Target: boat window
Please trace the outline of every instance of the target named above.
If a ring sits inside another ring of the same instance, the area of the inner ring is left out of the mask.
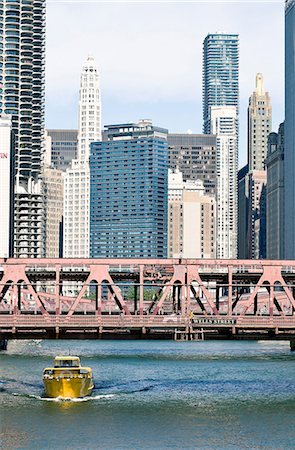
[[[73,363],[72,365],[72,360],[63,360],[65,361],[61,361],[61,366],[66,367],[72,367]]]
[[[57,360],[55,366],[56,367],[79,367],[79,361],[77,360]]]

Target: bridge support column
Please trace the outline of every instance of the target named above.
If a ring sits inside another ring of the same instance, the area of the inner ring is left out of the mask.
[[[229,266],[228,269],[228,314],[231,318],[232,314],[233,294],[233,279],[232,270],[232,266]]]
[[[290,349],[291,351],[295,351],[295,340],[290,340]]]
[[[138,306],[138,286],[136,283],[134,286],[134,310],[135,314],[137,314]]]
[[[8,349],[7,348],[8,340],[6,339],[0,339],[0,351],[4,351]]]
[[[58,316],[60,313],[61,312],[60,307],[60,293],[61,289],[60,284],[60,266],[56,266],[56,277],[55,296],[55,305],[56,315]]]
[[[218,312],[219,310],[220,303],[219,301],[220,289],[218,285],[216,285],[216,308]]]
[[[102,294],[102,287],[101,283],[97,284],[96,283],[95,290],[95,314],[97,315],[101,315],[102,304],[101,300]]]
[[[254,315],[256,315],[258,310],[258,298],[257,293],[254,298]]]
[[[140,265],[140,275],[139,298],[139,310],[141,317],[143,314],[144,296],[144,266],[142,265]]]

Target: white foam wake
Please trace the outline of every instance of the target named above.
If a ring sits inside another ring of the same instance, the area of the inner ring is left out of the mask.
[[[30,394],[32,395],[29,395],[30,398],[34,398],[38,400],[52,402],[82,402],[100,400],[105,399],[112,398],[116,396],[116,394],[104,394],[91,396],[80,398],[67,398],[61,397],[51,398],[43,397],[36,395]]]

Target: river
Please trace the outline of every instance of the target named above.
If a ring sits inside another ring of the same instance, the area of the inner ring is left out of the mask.
[[[6,352],[0,352],[1,376],[0,392],[1,406],[1,448],[8,449],[218,449],[260,449],[295,449],[295,353],[290,353],[289,342],[208,341],[200,342],[146,341],[57,341],[10,341]],[[82,364],[93,368],[96,388],[90,398],[72,401],[57,401],[44,398],[42,383],[42,368],[52,365],[52,356],[68,353],[81,356]]]

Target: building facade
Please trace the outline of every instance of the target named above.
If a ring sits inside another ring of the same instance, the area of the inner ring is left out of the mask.
[[[14,136],[15,171],[14,202],[14,257],[39,257],[44,256],[44,237],[45,218],[42,212],[44,205],[43,189],[41,180],[42,160],[44,145],[44,67],[45,45],[45,0],[24,1],[20,2],[6,0],[0,4],[0,21],[3,26],[0,38],[1,51],[0,56],[1,67],[0,72],[0,113],[9,114],[12,118],[12,128]]]
[[[212,135],[192,134],[172,134],[168,133],[168,148],[169,168],[175,171],[177,168],[181,171],[184,181],[191,180],[200,180],[203,182],[206,195],[207,194],[216,195],[216,136]]]
[[[178,170],[173,171],[170,169],[168,175],[168,257],[173,258],[216,258],[216,202],[214,196],[205,194],[204,183],[200,180],[191,180],[183,181],[182,173]]]
[[[89,257],[89,199],[89,172],[89,164],[86,162],[83,163],[76,160],[72,163],[72,167],[68,169],[64,177],[64,217],[63,240],[63,257],[70,257]],[[77,166],[74,165],[75,162]]]
[[[239,97],[239,36],[236,34],[216,33],[214,34],[208,34],[203,43],[203,131],[207,134],[211,133],[211,115],[210,108],[213,106],[232,106],[236,108],[237,130],[238,133]]]
[[[58,130],[49,129],[47,132],[48,146],[47,150],[49,154],[48,159],[49,164],[48,165],[58,170],[66,171],[66,169],[70,167],[72,160],[77,159],[78,135],[78,130]]]
[[[247,238],[248,230],[248,223],[249,217],[248,213],[249,197],[249,170],[248,165],[246,165],[240,169],[238,173],[238,259],[247,259],[248,255],[248,236]]]
[[[285,180],[284,184],[285,188],[285,259],[295,259],[295,179],[294,175],[295,171],[295,0],[287,0],[285,10],[285,143],[284,162]]]
[[[2,114],[4,115],[0,115],[0,203],[1,207],[0,224],[1,233],[0,234],[0,257],[2,258],[11,256],[13,251],[13,188],[14,178],[13,170],[14,166],[13,155],[13,141],[11,116]]]
[[[82,69],[80,81],[79,120],[77,159],[73,160],[71,166],[67,170],[65,175],[64,194],[65,199],[64,206],[64,228],[63,253],[65,257],[89,257],[89,166],[90,144],[101,140],[101,105],[100,82],[97,66],[93,58],[89,55]]]
[[[104,135],[104,141],[92,143],[90,159],[90,256],[94,258],[147,257],[162,258],[167,256],[167,221],[168,159],[167,130],[153,126],[150,121],[141,121],[137,124],[124,124],[107,126]]]
[[[62,236],[63,214],[63,171],[53,168],[45,168],[43,172],[46,218],[46,245],[45,252],[46,258],[57,258],[62,257]]]
[[[268,152],[266,161],[267,177],[266,202],[266,247],[267,259],[285,259],[284,230],[284,211],[285,207],[284,190],[285,190],[284,183],[284,124],[280,124],[278,133],[270,133],[268,141]]]
[[[248,117],[248,159],[249,171],[257,170],[259,171],[264,170],[265,166],[264,165],[267,154],[267,148],[268,136],[272,128],[272,111],[271,100],[268,92],[265,92],[264,85],[263,75],[259,72],[256,76],[256,89],[249,98]]]
[[[237,147],[236,122],[237,119],[235,107],[212,107],[210,108],[211,114],[211,133],[217,135],[217,257],[228,259],[237,257],[237,223],[238,219],[237,202],[238,155]]]
[[[248,218],[247,225],[248,223],[247,238],[247,259],[266,259],[266,193],[267,175],[265,170],[253,170],[248,173]]]

